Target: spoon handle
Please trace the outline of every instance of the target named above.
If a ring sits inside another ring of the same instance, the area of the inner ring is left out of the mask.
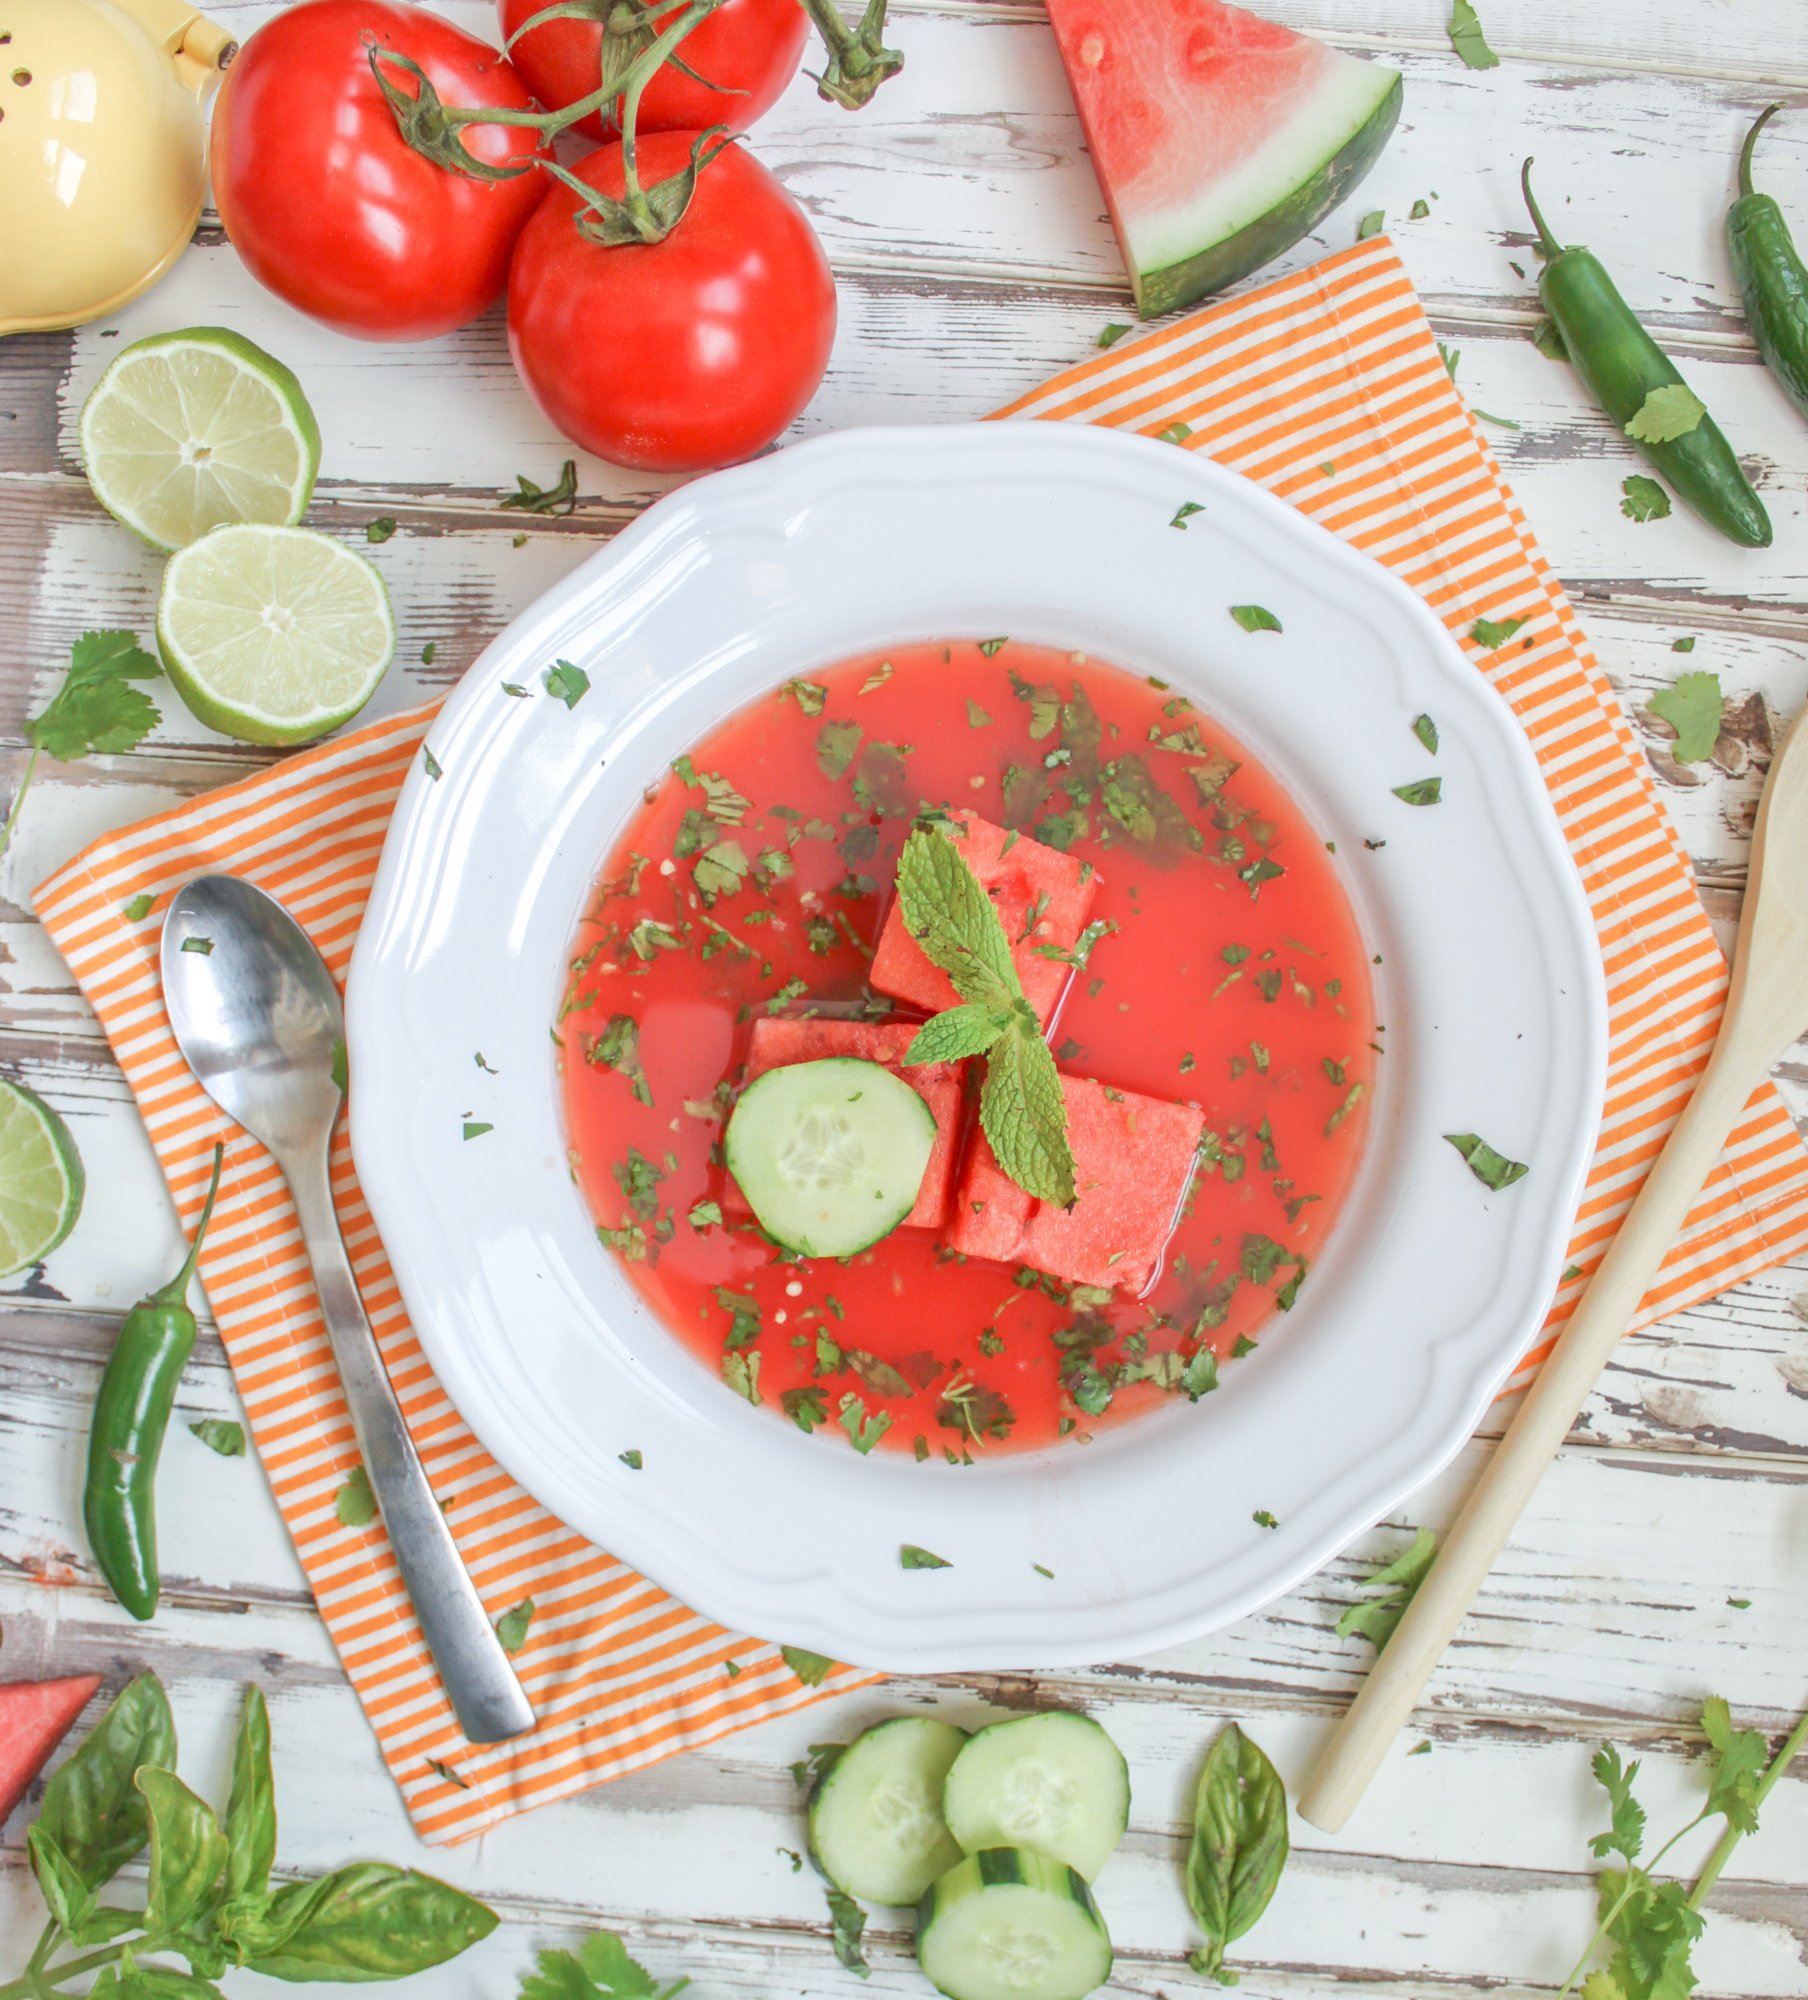
[[[1583,1405],[1677,1237],[1730,1131],[1766,1068],[1737,1037],[1723,1037],[1590,1284],[1438,1551],[1436,1560],[1333,1735],[1298,1802],[1300,1816],[1326,1831],[1339,1831],[1392,1745]]]
[[[289,1164],[287,1175],[364,1464],[405,1586],[460,1726],[472,1744],[498,1743],[533,1728],[536,1717],[466,1570],[406,1427],[355,1284],[331,1201],[324,1156],[316,1164]]]

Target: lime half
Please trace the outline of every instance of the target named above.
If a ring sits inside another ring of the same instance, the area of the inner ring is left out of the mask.
[[[157,641],[169,678],[198,721],[240,741],[279,747],[310,741],[348,721],[369,701],[393,654],[396,636],[387,590],[368,560],[323,534],[290,526],[235,525],[217,528],[172,556],[165,570],[157,616]]]
[[[286,367],[252,343],[224,329],[199,328],[143,339],[116,356],[87,400],[80,421],[81,451],[92,490],[110,513],[154,546],[167,551],[184,547],[218,524],[242,522],[294,524],[303,517],[311,496],[321,454],[318,427],[298,381]]]
[[[68,1236],[81,1210],[86,1177],[72,1138],[60,1117],[43,1101],[23,1087],[0,1078],[0,1276],[9,1276],[42,1260]]]

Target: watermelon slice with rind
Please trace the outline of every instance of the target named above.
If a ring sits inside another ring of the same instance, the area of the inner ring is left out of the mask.
[[[0,1824],[4,1823],[102,1683],[99,1675],[81,1675],[53,1680],[0,1685]]]
[[[1366,175],[1396,126],[1403,94],[1402,76],[1219,0],[1048,0],[1048,9],[1142,317],[1151,318],[1216,291],[1274,259],[1310,231]]]

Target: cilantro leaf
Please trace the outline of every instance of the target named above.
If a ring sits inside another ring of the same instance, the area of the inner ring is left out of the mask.
[[[1706,1811],[1724,1815],[1729,1825],[1746,1834],[1757,1831],[1757,1784],[1770,1760],[1766,1737],[1754,1730],[1733,1730],[1726,1700],[1715,1695],[1703,1703],[1702,1727],[1718,1757],[1710,1778]]]
[[[1678,762],[1696,762],[1710,757],[1719,737],[1723,696],[1717,673],[1700,670],[1682,674],[1672,687],[1653,695],[1648,705],[1651,712],[1672,725],[1677,735],[1670,752]]]
[[[1385,226],[1385,210],[1377,209],[1364,214],[1358,223],[1355,241],[1360,242],[1380,234]]]
[[[1589,1843],[1592,1853],[1601,1860],[1616,1852],[1630,1862],[1636,1861],[1643,1842],[1647,1815],[1630,1790],[1640,1771],[1639,1761],[1624,1765],[1617,1747],[1604,1743],[1595,1755],[1591,1765],[1598,1782],[1608,1794],[1611,1824],[1608,1831],[1593,1837]]]
[[[154,897],[145,891],[133,897],[124,907],[123,913],[128,921],[137,922],[149,915],[154,903]]]
[[[780,1650],[785,1663],[802,1684],[812,1688],[820,1686],[835,1663],[827,1657],[804,1649],[781,1645]]]
[[[161,718],[150,697],[129,683],[158,678],[162,671],[158,661],[138,644],[134,634],[116,629],[84,633],[73,645],[68,673],[44,712],[24,725],[26,740],[59,762],[70,762],[92,754],[117,754],[135,747]]]
[[[861,1951],[861,1942],[866,1920],[865,1912],[855,1900],[839,1889],[830,1886],[826,1891],[831,1920],[831,1939],[836,1958],[843,1967],[863,1978],[870,1977],[870,1968]]]
[[[1643,474],[1632,474],[1623,481],[1621,511],[1627,518],[1640,523],[1666,518],[1673,512],[1669,496],[1657,481]]]
[[[514,510],[543,515],[568,515],[575,511],[577,500],[577,473],[575,461],[567,459],[564,464],[557,484],[551,487],[540,487],[524,475],[516,475],[517,492],[500,500],[501,511]]]
[[[1126,323],[1109,323],[1101,329],[1095,344],[1101,349],[1108,349],[1133,329]]]
[[[528,1597],[503,1615],[495,1624],[498,1638],[505,1652],[512,1655],[519,1652],[525,1643],[535,1610],[534,1601]]]
[[[1650,444],[1671,442],[1694,431],[1707,414],[1705,405],[1683,382],[1662,385],[1650,391],[1639,409],[1625,427],[1625,434],[1637,441]]]
[[[377,1506],[366,1468],[360,1463],[353,1469],[335,1495],[334,1512],[340,1523],[348,1527],[363,1527],[376,1518]]]
[[[235,1421],[208,1418],[189,1423],[188,1429],[203,1444],[222,1457],[242,1457],[246,1455],[246,1436],[243,1426]]]
[[[832,780],[840,779],[847,771],[863,733],[862,726],[856,722],[831,720],[825,723],[818,735],[817,762],[824,775]]]
[[[1283,629],[1280,621],[1273,613],[1262,606],[1253,604],[1240,604],[1229,607],[1231,617],[1246,632],[1272,631],[1278,633]]]
[[[549,694],[564,702],[568,709],[573,709],[589,690],[591,684],[589,676],[584,670],[560,658],[544,675],[544,685]]]
[[[604,1930],[585,1939],[575,1952],[549,1948],[538,1953],[538,1971],[523,1978],[518,2000],[673,2000],[690,1983],[682,1978],[663,1989],[643,1965],[630,1956],[624,1943],[616,1934]]]
[[[1187,501],[1181,504],[1170,521],[1170,527],[1185,530],[1191,517],[1205,510],[1202,503]]]
[[[1391,788],[1393,794],[1409,806],[1420,807],[1435,805],[1441,802],[1441,775],[1416,780]]]
[[[1498,66],[1499,59],[1486,42],[1478,16],[1471,0],[1453,0],[1451,15],[1447,30],[1451,46],[1467,67],[1474,70],[1483,70]]]
[[[1527,622],[1524,617],[1513,617],[1497,621],[1479,617],[1472,626],[1470,636],[1475,643],[1488,651],[1497,650]]]
[[[1493,1191],[1500,1191],[1524,1176],[1529,1170],[1526,1165],[1509,1159],[1495,1150],[1475,1133],[1445,1135],[1445,1139],[1466,1159],[1472,1173]]]

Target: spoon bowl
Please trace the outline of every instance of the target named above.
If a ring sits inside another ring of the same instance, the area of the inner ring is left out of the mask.
[[[162,933],[161,972],[167,1010],[185,1056],[211,1098],[279,1158],[325,1141],[340,1110],[345,1031],[341,1001],[328,968],[305,933],[273,898],[240,878],[216,874],[189,883],[173,898]]]

